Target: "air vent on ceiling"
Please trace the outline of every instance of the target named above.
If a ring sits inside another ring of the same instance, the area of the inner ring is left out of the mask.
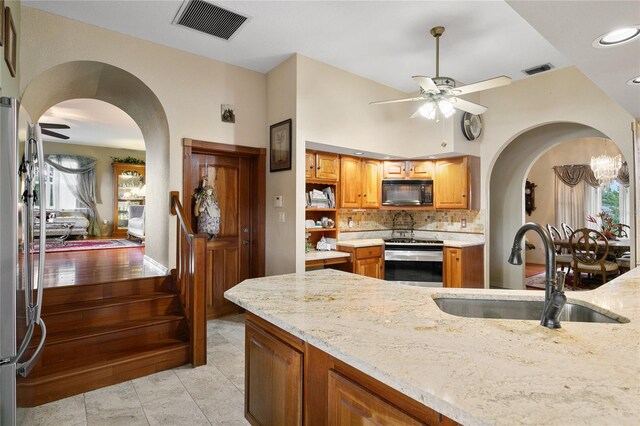
[[[551,69],[555,67],[550,63],[540,65],[523,70],[523,74],[524,73],[528,75],[532,75],[550,70]]]
[[[210,3],[200,0],[186,0],[174,21],[175,24],[196,30],[222,39],[229,40],[244,23],[248,18],[239,14]]]

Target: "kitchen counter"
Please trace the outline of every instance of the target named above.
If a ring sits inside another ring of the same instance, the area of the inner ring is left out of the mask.
[[[248,311],[406,395],[463,424],[637,424],[640,412],[640,268],[636,268],[595,291],[566,293],[570,302],[602,307],[630,320],[623,324],[604,324],[563,322],[561,329],[553,330],[540,326],[537,321],[463,318],[444,313],[435,305],[434,296],[532,300],[541,300],[544,293],[535,291],[425,288],[392,284],[379,280],[332,270],[325,270],[247,280],[227,291],[225,297]]]
[[[468,247],[480,246],[484,245],[484,242],[461,241],[449,240],[444,240],[443,242],[445,247],[463,248]]]
[[[357,239],[355,240],[338,241],[337,244],[339,246],[343,246],[356,248],[363,247],[377,246],[384,245],[384,240],[380,239]]]

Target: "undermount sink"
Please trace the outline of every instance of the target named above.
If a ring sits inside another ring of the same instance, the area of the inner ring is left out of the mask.
[[[544,301],[500,300],[484,299],[450,298],[442,297],[433,299],[440,309],[448,314],[465,317],[479,318],[530,320],[540,320],[543,311]],[[618,323],[629,322],[624,319],[616,319],[581,305],[567,302],[559,318],[560,321],[601,323]]]

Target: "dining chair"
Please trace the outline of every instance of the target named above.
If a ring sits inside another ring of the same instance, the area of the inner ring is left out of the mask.
[[[569,237],[569,243],[572,259],[572,267],[574,271],[574,282],[571,287],[575,289],[581,283],[581,274],[584,272],[590,274],[598,274],[602,276],[602,283],[605,284],[608,276],[613,274],[617,275],[619,271],[618,263],[606,260],[608,252],[608,241],[601,232],[588,228],[582,228],[573,232]]]
[[[570,235],[574,232],[574,229],[569,225],[565,223],[561,223],[561,227],[564,233],[564,237],[567,239],[569,239]]]
[[[556,266],[559,266],[563,271],[565,266],[567,267],[567,275],[571,271],[572,257],[571,255],[565,252],[562,248],[557,246],[555,249],[556,253]],[[560,240],[562,239],[562,236],[557,228],[550,224],[545,225],[553,241]]]

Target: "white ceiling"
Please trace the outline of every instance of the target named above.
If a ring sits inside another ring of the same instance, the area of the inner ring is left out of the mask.
[[[229,42],[171,24],[183,2],[179,0],[82,1],[52,0],[45,1],[23,0],[22,4],[136,37],[264,73],[270,70],[294,53],[299,53],[406,92],[417,90],[410,76],[418,74],[433,76],[435,72],[435,42],[428,32],[433,26],[441,25],[447,28],[441,40],[440,73],[466,84],[500,75],[507,75],[515,79],[527,78],[522,69],[550,62],[557,68],[574,64],[635,116],[640,116],[640,88],[628,86],[612,79],[611,69],[627,68],[626,73],[640,66],[637,56],[639,41],[628,44],[637,54],[620,53],[619,48],[608,49],[604,67],[597,50],[590,46],[596,36],[623,23],[640,24],[640,2],[594,1],[590,2],[562,1],[547,2],[531,1],[324,1],[224,1],[215,3],[251,18]]]

